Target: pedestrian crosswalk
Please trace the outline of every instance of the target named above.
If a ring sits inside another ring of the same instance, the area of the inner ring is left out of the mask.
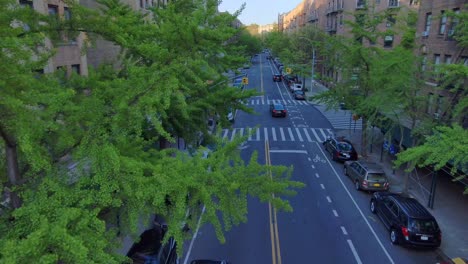
[[[301,100],[303,101],[298,100],[294,100],[284,99],[285,100],[279,99],[270,99],[254,98],[250,98],[252,99],[248,99],[243,103],[246,105],[268,105],[274,103],[280,103],[287,106],[298,105],[309,105],[311,104],[307,101]]]
[[[353,129],[361,130],[362,128],[362,119],[359,119],[355,121],[352,118],[352,112],[348,110],[339,110],[329,109],[327,110],[325,105],[314,105],[314,107],[320,111],[329,121],[335,130],[336,129],[348,129],[355,130]]]
[[[312,142],[316,141],[321,142],[325,141],[327,138],[333,135],[333,129],[319,128],[293,127],[262,127],[260,128],[240,128],[224,129],[220,132],[220,136],[225,140],[231,141],[238,136],[248,136],[248,141],[262,141],[266,140],[271,141],[287,141],[308,142]]]

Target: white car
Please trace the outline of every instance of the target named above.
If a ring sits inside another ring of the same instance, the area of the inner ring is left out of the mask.
[[[302,84],[294,83],[290,86],[290,90],[293,94],[296,91],[302,91],[303,89]]]

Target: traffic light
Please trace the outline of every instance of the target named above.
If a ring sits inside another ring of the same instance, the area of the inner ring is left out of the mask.
[[[242,84],[247,85],[248,83],[248,78],[247,77],[243,77],[242,80]]]

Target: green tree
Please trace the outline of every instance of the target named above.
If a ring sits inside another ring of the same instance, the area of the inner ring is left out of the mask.
[[[242,160],[237,147],[243,139],[225,143],[215,138],[218,148],[206,159],[173,149],[154,147],[163,139],[172,143],[177,135],[192,140],[201,131],[206,132],[206,117],[216,113],[222,116],[228,107],[244,109],[241,100],[251,95],[229,87],[223,72],[242,63],[242,50],[229,42],[238,31],[231,26],[233,16],[216,13],[216,1],[172,1],[164,8],[153,10],[154,15],[144,16],[115,0],[100,1],[102,8],[98,11],[71,4],[73,21],[62,21],[40,15],[28,9],[16,9],[16,4],[7,0],[1,0],[0,29],[8,41],[2,41],[2,60],[9,63],[2,66],[0,106],[3,113],[0,117],[2,142],[1,153],[5,157],[4,170],[8,172],[2,179],[21,199],[8,208],[2,208],[0,226],[0,261],[7,263],[24,263],[33,260],[43,263],[119,263],[124,259],[114,253],[121,235],[130,234],[136,236],[141,219],[153,213],[166,215],[169,226],[168,237],[172,236],[182,245],[186,235],[180,227],[185,223],[194,228],[202,203],[206,208],[204,221],[212,223],[220,240],[224,241],[223,233],[233,225],[247,221],[247,196],[254,196],[263,201],[270,201],[279,209],[292,210],[287,200],[277,198],[292,194],[304,184],[290,180],[290,169],[280,166],[266,166],[258,163],[256,153],[247,161]],[[73,76],[65,81],[54,75],[35,76],[35,70],[43,67],[53,52],[37,52],[45,37],[54,40],[58,32],[84,32],[113,42],[122,48],[122,67],[116,71],[109,67],[91,70],[89,77]],[[16,21],[24,21],[29,27],[10,27]],[[192,212],[192,218],[186,219],[187,209]],[[214,81],[221,85],[212,85],[207,81]]]

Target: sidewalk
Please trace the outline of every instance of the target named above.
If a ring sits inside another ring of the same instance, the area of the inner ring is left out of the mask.
[[[409,175],[407,182],[407,194],[413,197],[426,207],[437,220],[442,231],[442,242],[441,246],[438,250],[439,255],[446,261],[453,258],[460,257],[468,259],[468,195],[463,195],[464,186],[461,183],[452,181],[452,177],[443,173],[437,173],[435,198],[433,209],[428,208],[429,192],[432,182],[432,172],[424,169],[417,169]],[[383,135],[379,129],[375,128],[373,131],[369,130],[369,138],[372,138],[372,144],[369,139],[369,145],[367,151],[368,157],[362,158],[382,165],[390,181],[390,191],[400,193],[405,191],[405,177],[407,174],[403,168],[395,169],[392,168],[392,157],[387,153],[382,152]],[[362,153],[361,148],[361,142],[362,130],[335,130],[336,136],[344,136],[350,140],[354,145],[359,153]],[[315,82],[311,92],[310,89],[310,79],[306,80],[306,86],[309,90],[306,94],[309,97],[318,93],[328,90],[325,86]]]

